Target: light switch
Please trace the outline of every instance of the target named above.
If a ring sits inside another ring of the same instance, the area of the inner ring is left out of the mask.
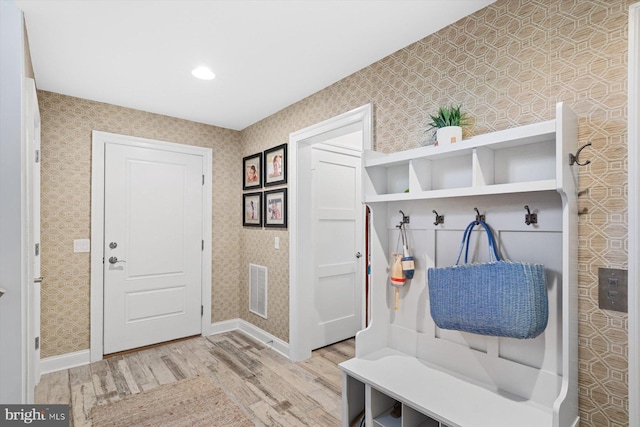
[[[74,253],[83,253],[90,252],[90,240],[88,239],[76,239],[73,241],[74,245]]]
[[[627,312],[627,287],[628,275],[627,270],[618,269],[600,268],[599,271],[599,308],[623,312]]]
[[[274,244],[274,248],[277,250],[281,249],[280,248],[280,241],[279,237],[275,237]]]

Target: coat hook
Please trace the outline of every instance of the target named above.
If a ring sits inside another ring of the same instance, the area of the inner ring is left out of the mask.
[[[527,212],[527,214],[525,214],[525,224],[528,225],[537,224],[537,214],[535,213],[531,213],[528,205],[525,205],[524,208]]]
[[[402,216],[401,224],[400,225],[406,224],[410,223],[410,217],[404,214],[405,213],[401,210],[399,210],[399,212]]]
[[[444,224],[444,215],[438,215],[438,214],[435,210],[431,211],[435,214],[435,220],[434,225]]]
[[[579,166],[585,166],[591,163],[591,162],[592,161],[588,160],[586,162],[582,163],[579,161],[579,157],[582,150],[588,146],[592,146],[592,142],[590,140],[588,143],[579,148],[575,155],[570,153],[569,156],[569,165],[577,164]]]
[[[477,207],[474,207],[474,209],[476,213],[476,221],[482,221],[484,222],[486,220],[486,216],[483,214],[481,215],[478,210]]]

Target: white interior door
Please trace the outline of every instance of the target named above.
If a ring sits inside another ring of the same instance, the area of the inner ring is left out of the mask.
[[[104,236],[104,353],[107,354],[201,333],[201,281],[203,221],[202,214],[203,192],[203,162],[201,156],[163,150],[108,143],[105,147]]]
[[[41,274],[40,235],[41,153],[40,117],[35,82],[32,78],[25,79],[26,87],[26,104],[27,112],[25,120],[27,148],[26,154],[28,221],[28,240],[29,244],[28,259],[30,270],[28,281],[33,285],[27,290],[28,310],[27,318],[28,332],[28,364],[27,368],[28,388],[28,400],[33,401],[34,386],[40,382],[40,311],[41,285],[42,279]]]
[[[314,319],[313,324],[312,349],[322,347],[354,336],[362,328],[362,275],[360,269],[364,268],[363,227],[363,207],[361,203],[361,160],[359,156],[330,151],[314,147],[312,151],[312,229],[314,278],[313,283]]]

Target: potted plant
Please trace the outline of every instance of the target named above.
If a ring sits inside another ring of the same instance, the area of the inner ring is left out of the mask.
[[[468,118],[465,113],[461,112],[461,105],[456,106],[451,105],[449,106],[440,106],[436,115],[430,115],[431,122],[427,124],[430,126],[428,131],[436,129],[436,144],[447,143],[454,143],[462,140],[462,126],[468,125]]]

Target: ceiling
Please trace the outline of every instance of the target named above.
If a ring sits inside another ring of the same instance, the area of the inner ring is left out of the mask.
[[[310,95],[491,3],[496,0],[299,0],[171,1],[131,0],[125,1],[17,0],[16,4],[24,11],[36,81],[39,89],[180,118],[236,130],[240,130]],[[191,76],[192,69],[201,65],[209,66],[217,76],[208,82]]]

